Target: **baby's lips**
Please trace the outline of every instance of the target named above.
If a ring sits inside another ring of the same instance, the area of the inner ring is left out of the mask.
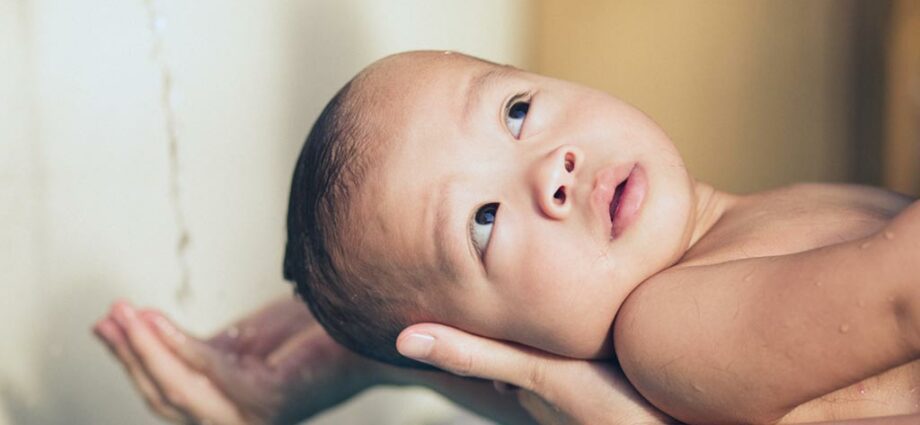
[[[613,222],[613,235],[620,235],[631,225],[640,209],[648,188],[648,180],[642,167],[637,165],[629,175],[621,196],[618,208],[616,214],[616,218]]]
[[[611,235],[612,225],[610,213],[610,205],[613,200],[617,186],[625,180],[634,167],[634,164],[620,164],[602,168],[595,174],[594,185],[590,197],[591,208],[596,216],[598,221],[602,223],[607,235]]]

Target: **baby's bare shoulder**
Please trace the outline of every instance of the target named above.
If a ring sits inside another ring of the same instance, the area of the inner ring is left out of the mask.
[[[847,214],[870,215],[890,219],[913,201],[910,197],[881,188],[863,185],[824,183],[799,183],[771,190],[755,193],[742,197],[740,202],[728,213],[740,218],[747,215],[756,215],[760,212],[769,211],[776,213],[786,213],[781,218],[792,219],[798,217],[818,217],[828,214]]]
[[[707,234],[691,247],[676,267],[708,265],[749,258],[786,255],[859,238],[878,230],[912,202],[911,198],[889,191],[873,187],[856,185],[804,183],[743,196],[726,212]]]

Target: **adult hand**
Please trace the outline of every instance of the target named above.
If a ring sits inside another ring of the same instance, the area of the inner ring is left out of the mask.
[[[204,423],[217,425],[295,423],[340,402],[377,383],[379,365],[350,352],[334,342],[314,320],[304,304],[291,298],[270,304],[207,340],[197,339],[180,330],[162,314],[154,310],[137,310],[125,302],[116,302],[108,315],[97,322],[93,330],[122,364],[151,409],[164,418],[175,423]]]
[[[678,422],[662,413],[647,402],[629,383],[618,366],[613,361],[587,361],[570,359],[546,353],[526,346],[484,338],[442,325],[428,323],[410,326],[401,333],[397,341],[397,348],[403,355],[435,366],[461,376],[471,376],[495,381],[498,390],[518,387],[517,393],[519,402],[540,424],[669,424]]]

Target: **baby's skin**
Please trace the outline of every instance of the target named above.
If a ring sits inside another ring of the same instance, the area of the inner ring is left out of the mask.
[[[807,184],[744,196],[726,194],[691,178],[670,139],[649,117],[622,101],[592,89],[455,54],[415,52],[385,58],[365,70],[357,87],[373,139],[363,151],[375,158],[350,207],[348,220],[363,223],[359,242],[348,251],[354,260],[385,275],[419,283],[417,299],[423,308],[416,321],[441,322],[482,336],[516,342],[568,357],[594,359],[616,356],[629,380],[647,400],[666,413],[687,423],[784,422],[906,414],[920,411],[920,283],[920,204],[899,195],[868,187]]]

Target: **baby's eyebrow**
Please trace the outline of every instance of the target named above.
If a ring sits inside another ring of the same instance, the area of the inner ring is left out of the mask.
[[[459,264],[455,261],[458,257],[456,251],[457,241],[450,239],[453,218],[451,212],[455,210],[453,193],[456,187],[456,179],[446,177],[436,188],[434,202],[428,205],[435,206],[435,225],[431,227],[433,234],[431,238],[434,242],[436,255],[438,262],[438,269],[446,275],[450,281],[455,281],[461,276]]]
[[[470,114],[473,107],[479,103],[483,92],[491,85],[508,76],[514,69],[507,66],[491,66],[482,71],[472,76],[467,82],[465,95],[466,101],[463,112],[463,122],[468,124]]]

